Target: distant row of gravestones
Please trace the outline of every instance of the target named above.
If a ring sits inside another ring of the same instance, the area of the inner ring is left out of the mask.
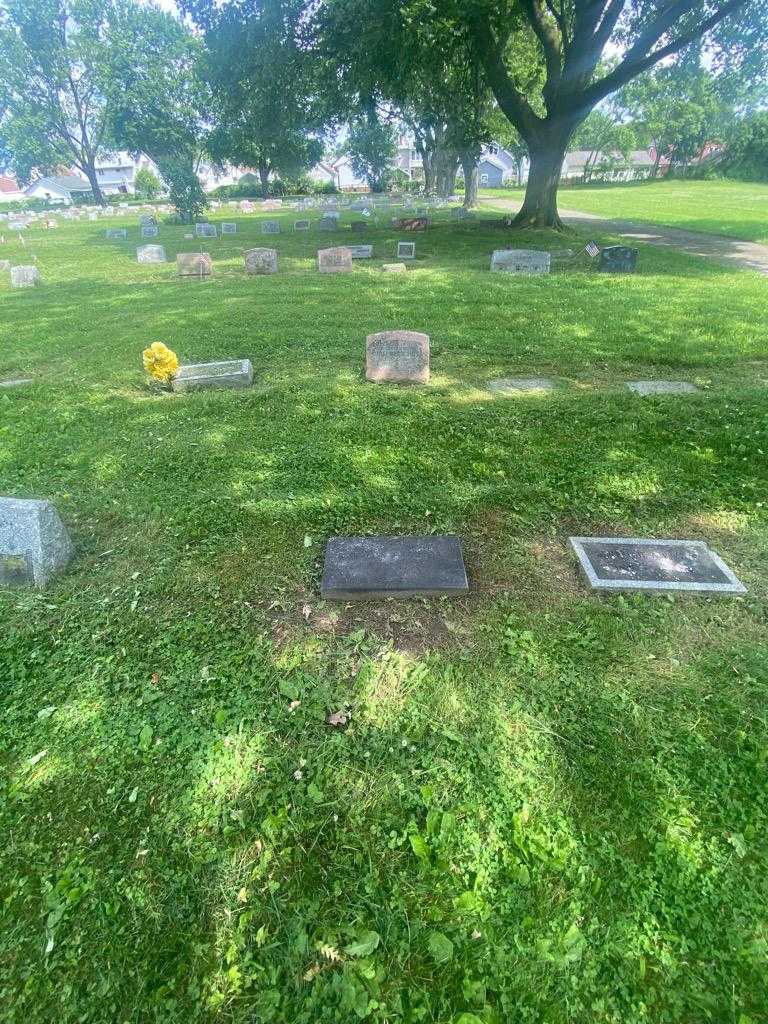
[[[427,229],[430,221],[427,217],[392,218],[392,226],[413,232],[423,231]],[[317,224],[319,230],[335,232],[342,229],[339,213],[328,212]],[[217,225],[207,222],[195,223],[194,234],[186,234],[185,237],[216,238],[218,234]],[[152,217],[141,219],[139,229],[142,238],[153,238],[159,236],[159,227]],[[281,222],[276,220],[265,220],[260,222],[262,234],[281,234]],[[104,236],[109,240],[125,240],[128,236],[128,230],[124,228],[107,228]],[[221,236],[237,234],[237,224],[233,222],[223,222],[220,226]],[[294,221],[293,232],[311,231],[312,222],[308,219]],[[355,233],[362,233],[368,231],[369,225],[366,221],[353,221],[350,225],[350,230]]]

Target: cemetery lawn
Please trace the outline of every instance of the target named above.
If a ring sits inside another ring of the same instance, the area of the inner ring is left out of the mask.
[[[672,179],[634,183],[564,188],[560,191],[559,202],[562,208],[590,213],[609,218],[630,220],[718,234],[754,242],[768,243],[768,184],[722,180],[698,181]],[[496,197],[521,200],[523,193],[518,189],[484,190],[482,194],[487,200]]]
[[[0,592],[0,1018],[6,1024],[315,1024],[321,1022],[516,1024],[754,1024],[768,1020],[768,719],[768,306],[762,277],[644,246],[637,276],[602,276],[585,263],[534,279],[489,274],[490,251],[503,245],[579,248],[579,237],[511,236],[490,223],[439,224],[416,238],[418,258],[406,277],[380,274],[400,235],[386,226],[368,232],[378,259],[342,277],[315,273],[313,251],[347,236],[286,233],[263,240],[258,218],[231,214],[239,235],[204,241],[216,268],[211,281],[178,281],[174,265],[137,265],[135,216],[126,242],[106,242],[103,223],[66,224],[1,248],[15,264],[36,255],[43,285],[17,292],[0,280],[0,378],[32,376],[33,385],[0,392],[0,494],[52,498],[70,529],[78,552],[68,574],[47,590]],[[456,532],[463,541],[473,593],[466,599],[333,606],[317,598],[325,542],[330,535]],[[592,595],[584,589],[566,542],[569,534],[706,538],[750,589],[745,599]],[[148,388],[141,373],[141,349],[161,339],[186,362],[249,357],[256,369],[251,391],[168,395]],[[423,389],[367,384],[362,377],[365,334],[400,327],[432,335],[432,382]],[[502,398],[486,391],[490,378],[553,376],[555,394]],[[696,382],[698,395],[638,399],[623,382],[654,377]],[[280,275],[245,277],[241,250],[266,243],[281,250]],[[160,225],[168,256],[193,249],[180,228]],[[327,712],[351,711],[346,730],[325,725]]]

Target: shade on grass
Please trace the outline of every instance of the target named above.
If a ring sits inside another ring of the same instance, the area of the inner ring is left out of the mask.
[[[0,827],[0,1016],[10,1022],[370,1021],[511,1022],[760,1020],[768,1009],[765,984],[766,565],[767,323],[763,279],[643,247],[637,276],[608,277],[580,268],[530,280],[489,273],[490,252],[501,245],[578,248],[582,240],[507,235],[491,224],[437,226],[419,240],[418,259],[405,277],[376,271],[396,251],[397,232],[371,228],[376,261],[340,278],[313,270],[319,237],[288,233],[284,214],[278,276],[245,277],[241,251],[259,243],[259,218],[237,216],[238,236],[207,240],[216,265],[211,281],[179,281],[172,259],[189,248],[181,229],[160,225],[169,265],[137,265],[133,240],[108,243],[91,223],[28,239],[44,280],[38,291],[0,293],[0,377],[33,376],[35,383],[0,395],[0,493],[47,496],[57,503],[79,549],[69,574],[49,591],[0,594]],[[344,608],[317,600],[324,541],[332,534],[433,532],[461,535],[474,591],[467,599]],[[564,539],[571,533],[706,537],[751,589],[744,601],[593,596],[584,590]],[[256,376],[251,391],[166,395],[145,387],[140,352],[159,339],[189,362],[251,358]],[[432,337],[432,383],[419,389],[364,383],[365,335],[383,329],[419,329]],[[656,377],[694,380],[702,391],[681,397],[636,398],[623,382]],[[493,377],[552,377],[554,392],[501,397],[484,388]],[[353,716],[345,732],[327,727],[325,715],[345,707]]]

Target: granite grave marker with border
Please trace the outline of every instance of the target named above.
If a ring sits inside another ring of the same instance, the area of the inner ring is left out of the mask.
[[[410,383],[427,384],[430,377],[430,337],[423,333],[408,331],[387,331],[369,335],[366,340],[366,376],[369,381],[377,382]]]

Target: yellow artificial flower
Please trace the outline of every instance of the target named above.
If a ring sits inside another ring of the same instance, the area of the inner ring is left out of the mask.
[[[163,383],[169,382],[178,370],[179,362],[177,355],[161,342],[154,342],[143,353],[143,365],[148,374],[157,380]]]

